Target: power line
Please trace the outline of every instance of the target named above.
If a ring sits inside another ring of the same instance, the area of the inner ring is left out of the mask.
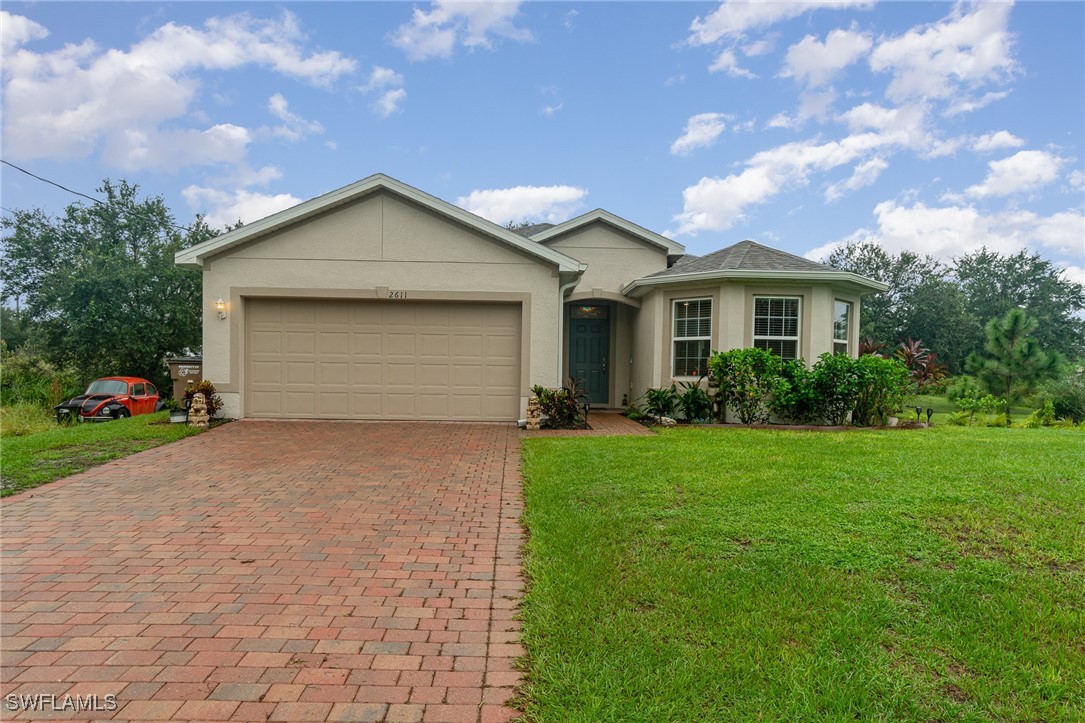
[[[58,188],[72,194],[89,200],[96,204],[105,207],[106,203],[99,199],[84,193],[69,188],[59,183],[38,175],[28,170],[1,158],[0,163],[1,163],[40,181]],[[173,223],[167,224],[176,229],[183,230],[187,232],[191,232],[191,228]],[[8,209],[4,209],[11,213],[15,214]],[[137,213],[135,215],[141,215]]]

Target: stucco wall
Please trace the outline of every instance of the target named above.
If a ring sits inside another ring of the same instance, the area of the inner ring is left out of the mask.
[[[556,271],[543,261],[395,195],[382,191],[213,257],[204,266],[204,375],[219,387],[227,416],[240,416],[242,412],[245,299],[259,296],[302,296],[335,298],[388,299],[392,291],[414,300],[454,300],[524,301],[522,364],[526,367],[521,409],[523,413],[531,384],[556,385],[558,381],[558,328],[560,307]],[[228,319],[219,321],[214,310],[217,298],[229,301]]]
[[[860,295],[826,284],[794,283],[756,283],[739,281],[723,281],[707,287],[704,283],[672,286],[654,289],[641,299],[642,306],[633,321],[633,364],[631,400],[641,396],[648,388],[667,386],[673,381],[671,359],[673,344],[673,302],[682,299],[711,298],[713,303],[712,351],[751,347],[753,343],[753,298],[760,295],[797,296],[801,298],[800,324],[800,353],[809,365],[821,354],[832,350],[833,301],[838,299],[852,303],[853,307],[849,338],[849,355],[857,355],[860,306]]]
[[[585,293],[597,289],[617,295],[621,288],[633,280],[667,268],[667,255],[665,250],[641,240],[602,221],[597,221],[545,242],[547,246],[566,254],[588,265],[578,285],[573,289],[573,293]]]

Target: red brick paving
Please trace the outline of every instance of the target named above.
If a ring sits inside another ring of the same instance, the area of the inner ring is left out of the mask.
[[[506,705],[520,681],[514,662],[521,653],[515,609],[521,595],[519,435],[513,425],[416,423],[242,422],[129,457],[2,502],[2,694],[116,694],[119,707],[114,712],[36,714],[3,712],[3,717],[136,720],[407,721],[502,721],[517,715]]]

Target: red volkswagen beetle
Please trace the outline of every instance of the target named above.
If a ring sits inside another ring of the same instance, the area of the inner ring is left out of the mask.
[[[75,421],[103,421],[123,418],[143,414],[153,413],[161,408],[160,397],[154,385],[142,378],[117,376],[102,378],[91,383],[84,394],[71,399],[55,407],[58,423],[69,424]]]

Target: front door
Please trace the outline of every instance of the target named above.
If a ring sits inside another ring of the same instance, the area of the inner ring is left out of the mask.
[[[569,374],[579,382],[588,396],[588,401],[597,405],[609,404],[609,305],[571,305],[570,309],[569,362]]]

